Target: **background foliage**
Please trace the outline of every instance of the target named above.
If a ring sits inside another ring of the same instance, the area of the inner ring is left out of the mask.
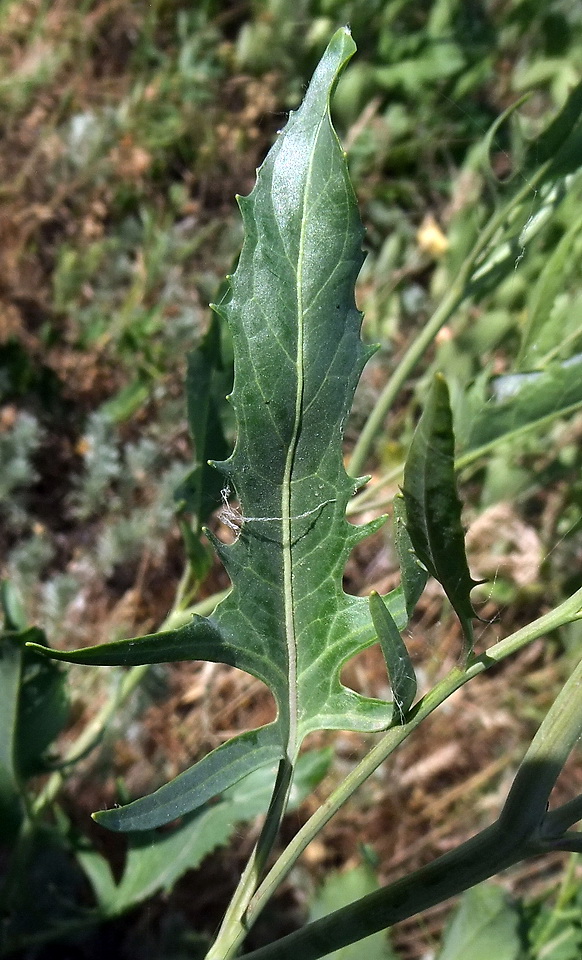
[[[184,558],[174,491],[189,473],[191,457],[184,402],[185,354],[200,343],[209,321],[206,303],[220,298],[220,286],[240,248],[241,230],[232,195],[249,192],[258,163],[301,94],[330,34],[349,21],[360,52],[335,94],[334,114],[349,160],[365,224],[368,255],[359,281],[359,304],[366,314],[364,336],[383,345],[365,373],[346,435],[351,447],[393,364],[422,327],[472,243],[504,180],[513,174],[527,185],[527,143],[558,110],[582,72],[582,11],[566,0],[426,0],[200,2],[121,0],[0,0],[1,193],[4,208],[0,221],[0,554],[3,570],[24,596],[24,623],[39,622],[52,642],[76,646],[157,627],[171,606]],[[540,720],[580,633],[573,627],[558,639],[466,696],[463,722],[440,719],[409,745],[393,788],[380,775],[311,857],[299,887],[315,886],[328,869],[361,860],[355,836],[375,845],[380,877],[442,850],[451,830],[469,831],[494,803],[524,737]],[[500,616],[499,630],[518,624],[580,585],[582,550],[581,420],[577,415],[512,441],[462,474],[473,574],[493,578],[483,593],[483,617]],[[525,350],[517,361],[522,372],[580,352],[582,182],[574,178],[567,203],[557,207],[503,281],[457,312],[405,393],[375,448],[374,475],[397,473],[433,371],[444,371],[454,395],[473,382],[477,404],[484,375],[513,373],[521,333],[529,323],[544,356]],[[235,675],[187,668],[153,670],[120,721],[126,740],[116,740],[114,727],[102,753],[72,779],[62,801],[73,834],[88,812],[116,797],[111,765],[133,795],[166,779],[231,729],[265,723],[273,706],[262,690]],[[206,913],[218,917],[236,866],[226,855],[206,866],[210,895],[193,910],[187,881],[170,902],[127,928],[170,956],[181,952]],[[530,890],[525,912],[533,932],[528,956],[577,957],[580,923],[567,910],[580,896],[573,866],[554,902],[518,875],[511,890]],[[428,591],[410,642],[419,674],[432,676],[458,653],[459,633],[439,593]],[[386,537],[354,553],[346,571],[347,588],[355,593],[390,587],[396,564]],[[79,672],[72,687],[71,732],[82,725],[115,680]],[[434,946],[442,919],[395,932],[402,955],[419,956]],[[285,930],[303,912],[302,896],[286,890],[273,923]],[[364,746],[357,736],[340,741],[331,778],[340,778]],[[217,399],[227,393],[232,353],[224,331],[217,332],[223,368],[214,388]],[[373,654],[354,667],[353,686],[374,695]],[[487,127],[525,92],[530,98],[498,128],[486,151]],[[202,585],[201,598],[227,585],[223,572],[213,566]],[[550,314],[561,336],[544,342],[536,319]],[[118,936],[120,956],[133,956],[128,933]],[[231,414],[220,406],[223,431],[232,440]],[[582,771],[574,765],[569,778],[580,787]],[[363,893],[370,876],[359,867]],[[564,952],[550,952],[554,935]],[[94,945],[74,946],[89,957]]]

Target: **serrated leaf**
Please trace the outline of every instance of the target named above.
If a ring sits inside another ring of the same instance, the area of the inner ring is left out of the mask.
[[[393,704],[355,694],[339,681],[344,662],[376,640],[366,599],[345,595],[341,577],[351,549],[383,521],[355,528],[345,518],[346,505],[359,484],[345,473],[342,452],[343,428],[361,371],[370,353],[360,340],[361,316],[354,303],[354,284],[362,262],[362,228],[345,158],[330,121],[329,102],[336,79],[356,48],[347,29],[335,33],[317,69],[302,106],[291,118],[261,167],[254,191],[239,201],[245,227],[245,240],[228,301],[215,308],[228,322],[234,343],[235,379],[232,397],[237,423],[237,443],[230,459],[216,466],[241,506],[240,534],[231,546],[213,539],[232,581],[233,589],[209,620],[198,617],[182,630],[61,656],[82,663],[140,663],[171,659],[206,659],[228,663],[256,676],[271,688],[279,710],[274,724],[255,733],[262,748],[265,736],[293,764],[304,736],[317,729],[382,730],[391,722]],[[134,823],[141,803],[149,810],[141,828],[153,827],[196,807],[208,797],[204,760],[179,782],[186,788],[156,812],[148,798],[133,803],[127,815]],[[399,630],[407,621],[402,590],[386,598]],[[231,783],[250,770],[234,765]],[[124,828],[124,809],[114,813],[117,828]],[[230,747],[225,743],[221,757],[228,761]],[[229,786],[226,772],[220,789]]]
[[[204,858],[217,847],[227,844],[238,823],[248,821],[267,810],[271,794],[275,771],[272,767],[263,767],[247,776],[223,794],[220,801],[184,818],[182,823],[170,831],[159,833],[149,831],[131,836],[123,874],[120,881],[116,883],[107,861],[94,849],[78,850],[77,857],[91,881],[100,910],[107,917],[118,915],[161,890],[169,892],[180,877],[188,870],[197,868]],[[289,810],[295,809],[320,781],[328,770],[332,751],[325,749],[308,752],[299,756],[290,797]]]
[[[545,425],[557,418],[573,413],[582,406],[582,354],[560,364],[556,363],[549,365],[544,371],[508,374],[495,378],[490,382],[488,396],[486,384],[481,381],[466,392],[464,405],[475,410],[474,417],[466,415],[462,418],[465,425],[460,437],[460,463],[470,452],[472,460],[480,450],[486,451],[493,443],[517,436],[526,430]]]
[[[406,647],[395,622],[380,596],[376,592],[372,592],[369,602],[371,615],[381,648],[386,662],[391,685],[394,705],[394,721],[404,720],[416,696],[417,684],[414,668]]]
[[[461,520],[461,505],[456,488],[454,452],[454,438],[448,389],[444,376],[436,374],[425,407],[414,434],[404,470],[403,494],[406,508],[406,526],[416,554],[431,575],[440,582],[461,622],[465,639],[466,654],[471,653],[473,645],[473,631],[472,620],[474,613],[470,598],[470,591],[478,583],[471,578],[464,549],[464,536]]]
[[[489,960],[493,957],[497,960],[517,960],[521,955],[521,943],[519,935],[520,916],[517,910],[511,906],[505,893],[502,889],[492,884],[481,884],[467,891],[463,896],[459,907],[448,930],[445,935],[442,949],[438,956],[438,960]]]

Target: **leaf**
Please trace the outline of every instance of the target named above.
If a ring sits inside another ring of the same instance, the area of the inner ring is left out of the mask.
[[[379,885],[372,868],[366,863],[346,871],[329,873],[317,893],[310,910],[310,921],[316,920],[378,889]],[[326,955],[322,960],[360,960],[364,957],[368,960],[398,960],[389,942],[385,931],[381,931]]]
[[[12,838],[23,816],[22,780],[47,770],[45,751],[64,726],[68,715],[68,703],[61,669],[49,660],[41,660],[28,649],[27,644],[46,642],[45,634],[37,628],[0,631],[0,836]],[[4,583],[2,599],[7,624],[24,622],[24,613],[17,602],[17,595]]]
[[[16,746],[17,763],[20,776],[26,778],[46,772],[50,769],[46,754],[47,750],[66,725],[69,715],[69,702],[67,692],[65,675],[55,662],[45,659],[41,660],[28,649],[24,648],[18,722],[18,732]],[[35,631],[35,635],[45,638],[41,631]],[[32,635],[32,631],[28,631],[24,640]]]
[[[212,850],[228,842],[239,822],[249,820],[266,811],[270,799],[275,771],[269,766],[253,772],[223,794],[219,802],[187,816],[179,826],[162,834],[151,831],[131,836],[123,875],[119,883],[115,882],[108,862],[93,849],[79,850],[77,857],[91,881],[100,910],[107,917],[118,915],[161,890],[169,892],[186,870],[195,869]],[[326,749],[307,752],[299,757],[290,798],[290,809],[296,808],[321,780],[328,770],[331,759],[331,751]]]
[[[195,517],[195,531],[199,534],[205,522],[221,502],[221,480],[219,474],[208,463],[208,457],[220,458],[228,456],[228,448],[222,424],[221,409],[226,394],[231,387],[231,373],[223,369],[223,364],[220,339],[220,320],[215,314],[199,347],[188,355],[186,386],[188,421],[197,461],[196,465],[176,491],[175,497],[178,502],[183,501],[184,507]]]
[[[464,458],[470,454],[472,461],[479,452],[486,452],[489,447],[501,440],[506,440],[537,426],[543,426],[557,418],[571,413],[582,407],[582,355],[578,355],[565,362],[552,364],[543,371],[538,372],[509,374],[492,379],[489,384],[490,396],[486,395],[487,386],[482,382],[476,384],[465,393],[463,421],[465,425],[460,437],[460,467]],[[471,418],[466,409],[471,409],[475,412]]]
[[[189,811],[194,810],[256,769],[281,759],[284,755],[276,723],[257,729],[248,731],[227,741],[197,763],[151,794],[118,808],[98,812],[92,815],[97,822],[111,830],[120,831],[148,830],[176,819]]]
[[[579,83],[570,93],[560,112],[544,131],[531,143],[528,149],[524,166],[524,171],[535,170],[547,163],[545,178],[551,180],[579,170],[582,151],[582,83]]]
[[[395,622],[380,596],[374,591],[369,597],[370,611],[374,625],[387,666],[391,685],[394,705],[394,713],[393,722],[399,719],[403,721],[413,702],[417,691],[417,683],[414,668],[406,647]]]
[[[461,622],[465,638],[466,653],[470,655],[473,645],[473,631],[472,620],[474,613],[469,594],[477,582],[470,577],[464,546],[464,536],[461,520],[461,504],[456,491],[452,417],[447,384],[442,375],[436,374],[425,407],[413,437],[404,470],[403,492],[407,519],[406,524],[415,552],[430,574],[440,582]]]
[[[489,960],[493,957],[497,960],[517,960],[521,955],[521,944],[519,934],[519,913],[509,903],[506,895],[502,889],[492,884],[481,884],[465,892],[451,925],[445,935],[442,949],[438,956],[439,960]]]
[[[520,351],[517,362],[518,369],[525,370],[537,369],[543,366],[547,354],[559,346],[564,336],[563,324],[557,323],[551,314],[554,303],[563,286],[567,267],[582,229],[582,218],[578,218],[565,233],[547,261],[538,279],[530,296],[528,322],[523,334]],[[582,327],[578,323],[581,334]]]
[[[18,712],[23,652],[22,634],[7,631],[0,633],[0,838],[10,840],[17,830],[24,812],[22,804],[16,753]]]
[[[393,502],[393,523],[394,541],[399,563],[401,575],[401,587],[403,592],[408,619],[410,619],[425,587],[428,577],[427,572],[416,555],[406,527],[406,513],[404,500],[401,495],[396,495]]]
[[[208,457],[222,458],[228,455],[228,447],[223,428],[222,408],[227,393],[232,387],[232,373],[223,362],[221,346],[221,325],[217,315],[213,315],[210,325],[199,347],[188,355],[186,385],[188,420],[197,462],[175,491],[174,497],[179,506],[181,529],[190,566],[195,579],[199,583],[203,581],[212,564],[212,557],[207,544],[202,541],[203,526],[221,501],[221,477],[209,464]],[[191,513],[191,520],[184,517],[185,512]]]
[[[222,790],[277,754],[294,764],[304,736],[318,729],[383,730],[392,720],[392,704],[359,695],[339,682],[343,663],[376,640],[366,599],[345,595],[342,585],[343,568],[353,547],[384,521],[357,528],[345,519],[346,504],[362,482],[349,477],[343,467],[342,432],[362,369],[371,352],[360,340],[361,316],[354,303],[354,284],[362,262],[362,229],[344,155],[330,121],[329,100],[336,80],[356,48],[348,30],[335,33],[315,73],[301,108],[292,115],[259,171],[257,184],[249,197],[239,199],[246,235],[238,266],[232,278],[230,299],[214,309],[230,324],[235,356],[235,379],[232,400],[237,422],[237,441],[232,457],[216,466],[240,504],[243,517],[236,542],[228,546],[212,537],[234,588],[209,619],[198,617],[181,630],[58,656],[79,663],[143,663],[171,659],[204,659],[231,664],[261,679],[273,692],[278,710],[276,722],[253,733],[252,749],[245,758],[238,745],[252,742],[236,737],[182,776],[167,803],[167,792],[100,815],[100,821],[121,830],[146,810],[139,829],[152,828],[196,808],[209,797],[209,789]],[[408,622],[401,589],[386,599],[399,630]]]

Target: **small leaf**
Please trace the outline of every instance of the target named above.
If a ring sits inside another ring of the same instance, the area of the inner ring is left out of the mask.
[[[370,611],[387,666],[391,685],[394,704],[393,722],[399,719],[403,722],[415,698],[417,687],[416,675],[409,654],[396,624],[381,598],[375,591],[369,597]]]
[[[362,864],[345,872],[333,872],[328,875],[317,892],[310,909],[310,920],[317,920],[342,907],[378,889],[379,885],[373,870],[368,864]],[[397,956],[391,946],[386,932],[381,931],[326,955],[322,960],[386,960],[397,960]]]
[[[27,624],[25,611],[21,596],[15,586],[7,580],[2,580],[0,583],[0,604],[4,617],[4,629],[7,631],[22,631],[26,629]]]
[[[461,520],[461,503],[456,491],[454,456],[454,438],[448,389],[444,376],[436,374],[425,407],[412,440],[404,471],[403,492],[407,519],[406,524],[415,552],[430,574],[440,582],[461,622],[465,638],[466,653],[470,654],[473,647],[473,632],[472,619],[475,615],[470,598],[470,592],[477,583],[470,576],[464,546],[464,536]]]
[[[511,906],[506,895],[502,889],[492,884],[481,884],[465,892],[451,925],[445,935],[442,950],[438,955],[438,960],[502,960],[517,960],[521,955],[521,944],[519,934],[520,917],[518,911]]]
[[[161,890],[169,892],[186,870],[196,868],[211,851],[228,842],[238,823],[249,820],[266,811],[270,801],[276,770],[269,766],[254,771],[224,793],[218,802],[184,818],[182,823],[170,831],[159,833],[150,831],[130,835],[128,852],[122,879],[116,884],[107,861],[92,849],[78,851],[77,857],[90,879],[101,911],[107,917],[116,916]],[[317,785],[328,770],[332,758],[331,750],[312,750],[299,757],[294,777],[289,808],[294,810]]]
[[[170,822],[187,813],[197,809],[256,769],[273,763],[284,756],[275,723],[255,730],[248,731],[230,739],[207,755],[203,759],[151,794],[120,807],[95,813],[93,817],[99,824],[113,831],[139,831],[150,830]]]
[[[524,371],[543,367],[546,356],[561,344],[564,337],[563,324],[556,323],[551,311],[557,296],[563,288],[566,270],[573,254],[575,243],[579,238],[582,227],[582,218],[578,218],[564,234],[544,266],[529,297],[529,313],[527,325],[523,333],[520,351],[517,362],[518,369]],[[578,331],[582,334],[582,326],[578,318]]]
[[[218,314],[213,314],[210,325],[199,347],[188,355],[186,386],[188,423],[195,450],[196,464],[176,491],[175,496],[194,517],[195,531],[198,536],[210,515],[221,503],[221,477],[208,463],[210,458],[218,460],[227,457],[229,449],[224,433],[221,408],[232,385],[232,371],[224,371],[220,339],[221,323]]]
[[[24,634],[6,631],[0,634],[0,839],[11,840],[17,830],[24,812],[22,803],[17,764],[17,735],[18,713],[24,647],[22,642]]]
[[[401,586],[404,596],[407,614],[410,619],[425,587],[428,577],[427,571],[416,555],[406,527],[406,513],[404,499],[400,494],[394,498],[393,505],[394,512],[393,521],[394,541],[400,567],[401,579]]]
[[[66,677],[62,669],[57,663],[37,657],[26,647],[23,656],[16,753],[19,775],[25,778],[43,773],[51,768],[46,756],[47,750],[66,725],[69,715],[69,702],[67,692]],[[41,631],[28,630],[25,639],[35,635],[40,639],[45,639]]]
[[[516,373],[494,378],[490,385],[492,396],[486,397],[484,383],[477,384],[466,393],[463,406],[474,408],[474,416],[463,416],[464,429],[460,438],[460,464],[470,452],[472,460],[481,449],[484,453],[493,444],[518,435],[528,429],[547,424],[557,418],[573,412],[582,406],[582,354],[560,364],[552,364],[543,371],[527,373]]]
[[[523,172],[538,170],[542,165],[547,164],[544,181],[554,179],[577,171],[580,166],[580,157],[582,153],[582,82],[571,90],[559,114],[539,136],[529,144]]]

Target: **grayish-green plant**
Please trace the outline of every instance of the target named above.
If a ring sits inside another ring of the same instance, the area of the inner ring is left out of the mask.
[[[383,522],[355,528],[345,518],[352,503],[364,504],[366,478],[359,477],[372,443],[405,382],[442,327],[468,299],[486,295],[515,270],[542,226],[568,193],[578,169],[582,134],[582,85],[573,90],[561,113],[526,152],[523,179],[509,186],[467,255],[439,306],[398,364],[358,440],[347,474],[343,463],[342,434],[362,368],[373,351],[362,344],[353,287],[362,262],[362,230],[344,155],[330,121],[330,96],[337,79],[356,48],[346,28],[333,36],[299,110],[292,115],[261,168],[254,191],[239,201],[247,235],[228,295],[214,309],[230,325],[235,355],[234,407],[238,436],[233,454],[215,465],[224,502],[223,517],[236,536],[229,547],[209,534],[232,580],[232,589],[208,617],[179,605],[157,634],[70,652],[50,650],[6,609],[6,669],[5,724],[13,733],[1,757],[6,807],[22,825],[21,839],[59,784],[50,780],[32,814],[21,804],[20,773],[14,749],[18,733],[17,673],[33,654],[81,664],[127,667],[123,697],[151,663],[197,659],[230,664],[259,678],[273,691],[278,715],[271,724],[233,737],[155,793],[94,816],[104,826],[133,836],[128,878],[116,886],[103,863],[81,857],[102,911],[110,915],[117,898],[131,906],[135,870],[142,892],[166,887],[155,845],[139,857],[140,837],[181,816],[185,832],[217,794],[226,806],[244,779],[277,765],[262,831],[206,960],[225,960],[239,954],[248,931],[305,848],[349,797],[435,709],[467,682],[549,632],[582,618],[582,588],[554,609],[478,654],[474,649],[471,579],[465,554],[455,471],[476,461],[498,442],[523,434],[582,407],[580,357],[555,357],[555,343],[538,307],[525,331],[519,371],[505,382],[480,383],[461,399],[457,450],[448,386],[442,375],[434,378],[404,468],[403,499],[396,502],[396,542],[402,577],[400,586],[384,597],[358,598],[343,593],[342,575],[350,550]],[[532,741],[497,820],[461,846],[396,883],[377,889],[273,944],[243,955],[246,960],[317,960],[473,886],[519,860],[553,850],[580,850],[580,838],[569,828],[582,817],[582,798],[548,811],[551,790],[582,729],[582,663],[575,667]],[[270,860],[301,767],[300,748],[308,733],[324,729],[343,729],[382,734],[370,751],[310,818],[272,866]],[[460,662],[419,700],[413,665],[401,636],[430,574],[440,581],[461,621],[465,642]],[[393,700],[365,698],[340,682],[341,667],[354,655],[377,641],[384,651]],[[213,409],[211,392],[197,434],[199,463],[184,491],[184,504],[197,505],[196,535],[210,507],[202,495],[210,475],[205,466]],[[535,337],[542,341],[544,362],[524,371]],[[204,567],[203,550],[192,542],[191,563]],[[211,362],[218,352],[207,342],[205,356]]]

